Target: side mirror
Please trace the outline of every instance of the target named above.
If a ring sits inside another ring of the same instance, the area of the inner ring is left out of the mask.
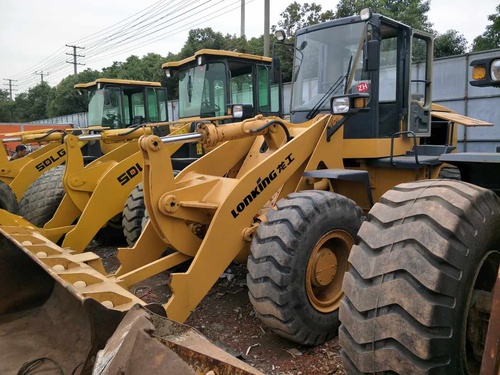
[[[281,74],[280,59],[276,57],[272,57],[271,70],[271,84],[279,84],[281,81]]]
[[[368,40],[365,44],[365,52],[364,71],[374,71],[379,69],[380,63],[380,42],[377,40]]]

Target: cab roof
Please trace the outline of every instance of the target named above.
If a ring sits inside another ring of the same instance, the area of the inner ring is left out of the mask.
[[[100,84],[106,84],[121,85],[132,86],[155,87],[161,87],[161,83],[157,82],[141,81],[135,80],[115,79],[103,78],[99,78],[92,82],[86,83],[80,83],[75,85],[74,88],[79,89],[86,89],[91,88]]]
[[[234,58],[244,60],[250,60],[256,62],[264,62],[271,63],[272,59],[269,57],[237,52],[220,50],[208,49],[201,49],[192,56],[179,61],[171,61],[163,64],[162,67],[163,69],[168,68],[175,68],[187,64],[196,60],[198,56],[205,55],[222,58]]]

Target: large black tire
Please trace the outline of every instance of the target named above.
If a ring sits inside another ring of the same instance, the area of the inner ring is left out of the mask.
[[[278,200],[276,210],[270,209],[266,215],[267,221],[260,224],[251,246],[252,255],[249,257],[247,283],[251,302],[259,318],[277,334],[290,340],[305,345],[315,345],[320,344],[336,335],[339,325],[338,308],[342,294],[341,288],[343,276],[346,270],[348,255],[362,221],[362,211],[352,200],[340,195],[323,191],[305,191],[291,194],[286,199]]]
[[[467,326],[473,320],[468,315],[474,290],[490,291],[495,281],[500,257],[500,227],[500,200],[493,192],[464,182],[440,180],[430,180],[418,182],[402,184],[387,192],[372,209],[359,232],[359,245],[353,247],[349,260],[351,266],[344,279],[345,296],[340,307],[341,324],[339,335],[343,363],[347,373],[383,373],[418,374],[422,373],[459,374],[476,373],[477,369]]]
[[[19,213],[18,212],[18,204],[16,196],[12,190],[7,184],[0,180],[0,209],[3,209],[15,214]]]
[[[123,233],[129,246],[133,246],[139,237],[143,229],[145,213],[146,209],[144,201],[143,185],[141,181],[131,192],[126,202],[123,212],[122,221]]]
[[[457,167],[453,166],[447,166],[441,168],[438,178],[441,179],[461,180],[461,176],[460,171]]]
[[[146,223],[150,219],[145,204],[144,197],[143,185],[141,181],[132,191],[129,196],[124,207],[122,220],[123,234],[129,246],[133,246],[139,237],[145,227]],[[174,178],[180,171],[178,170],[173,170]]]
[[[63,198],[65,193],[62,180],[65,169],[64,165],[53,168],[43,174],[29,186],[19,203],[19,214],[37,227],[43,227],[53,216]]]

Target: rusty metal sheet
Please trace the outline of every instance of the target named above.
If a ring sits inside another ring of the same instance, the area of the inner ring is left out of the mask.
[[[488,122],[469,117],[455,113],[446,112],[432,111],[431,114],[434,117],[448,121],[452,121],[465,126],[493,126],[493,123]]]
[[[149,313],[137,305],[129,311],[107,343],[104,349],[99,351],[94,366],[92,374],[97,375],[112,375],[119,374],[138,375],[147,373],[152,375],[159,374],[177,374],[196,375],[195,371],[175,353],[150,335],[156,329],[149,319]]]
[[[198,374],[206,374],[211,371],[218,375],[263,375],[262,372],[236,358],[227,352],[221,349],[211,342],[203,335],[193,328],[173,321],[151,313],[150,317],[155,327],[154,337],[170,348],[184,360],[192,366]]]
[[[154,313],[136,304],[126,315],[103,350],[99,351],[93,370],[93,375],[112,375],[122,373],[129,375],[150,374],[188,374],[247,375],[263,375],[261,372],[239,360],[218,347],[193,328],[175,322]],[[161,306],[150,306],[149,308],[159,307],[162,311]]]

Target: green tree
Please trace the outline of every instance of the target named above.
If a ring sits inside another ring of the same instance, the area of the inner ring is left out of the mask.
[[[9,122],[13,121],[12,114],[13,106],[14,102],[10,100],[10,96],[8,91],[6,90],[0,89],[0,122]]]
[[[443,34],[439,34],[435,37],[434,44],[434,58],[449,56],[458,55],[466,53],[467,49],[467,41],[465,37],[456,30],[448,30]]]
[[[337,6],[336,18],[346,17],[356,15],[363,9],[369,7],[375,12],[396,20],[422,31],[432,32],[432,23],[429,22],[427,14],[430,9],[430,0],[340,0]]]
[[[29,89],[27,93],[22,93],[16,97],[14,109],[16,121],[26,122],[44,119],[49,117],[47,112],[47,108],[53,89],[45,82]]]
[[[277,25],[273,25],[271,29],[274,32],[279,29],[283,29],[288,37],[293,38],[298,29],[308,26],[334,19],[334,12],[331,10],[322,11],[322,6],[315,3],[305,3],[302,5],[294,0],[280,15],[281,19],[278,21]]]
[[[491,21],[491,24],[486,26],[486,31],[481,35],[475,38],[473,42],[472,49],[474,51],[480,51],[498,48],[500,47],[500,4],[496,8],[496,14],[488,15],[488,20]]]
[[[75,84],[92,82],[99,77],[101,73],[95,70],[88,69],[76,75],[77,76],[72,75],[65,78],[56,86],[50,99],[48,106],[48,116],[52,117],[71,114],[73,113],[86,112],[88,105],[88,99],[87,95],[81,95],[74,87]]]
[[[331,10],[322,11],[322,6],[315,3],[305,3],[302,5],[296,1],[291,4],[280,14],[281,18],[272,28],[273,33],[277,30],[284,30],[287,36],[285,42],[293,45],[295,34],[301,28],[330,20],[334,18],[334,12]],[[280,59],[283,81],[288,82],[292,80],[292,71],[294,51],[290,46],[276,44],[275,52],[275,56]]]
[[[226,40],[222,33],[216,32],[210,27],[202,29],[193,29],[189,31],[188,38],[178,55],[178,59],[183,59],[194,55],[196,51],[204,48],[211,49],[216,49],[220,50],[224,48]]]

